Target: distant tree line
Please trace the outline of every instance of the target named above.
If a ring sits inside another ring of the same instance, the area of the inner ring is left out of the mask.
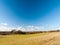
[[[12,31],[0,31],[0,35],[5,35],[16,34],[30,34],[41,33],[52,32],[60,32],[60,30],[56,30],[46,31],[32,31],[26,32],[28,31],[24,31],[18,30],[17,32],[14,28]]]

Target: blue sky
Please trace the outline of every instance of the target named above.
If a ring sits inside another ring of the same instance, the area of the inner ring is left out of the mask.
[[[24,27],[29,26],[33,26],[44,27],[46,29],[60,29],[60,0],[0,0],[0,25],[4,24],[6,25],[9,24],[7,25],[13,27],[22,26]]]

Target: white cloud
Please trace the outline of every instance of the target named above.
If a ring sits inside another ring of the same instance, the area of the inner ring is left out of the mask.
[[[44,27],[36,26],[27,26],[27,29],[25,30],[30,31],[44,31]]]
[[[0,31],[10,31],[17,28],[14,27],[10,27],[6,26],[0,26]]]
[[[21,25],[20,27],[17,27],[16,30],[20,30],[25,31],[25,27],[24,29]]]
[[[25,28],[21,26],[17,27],[8,27],[10,26],[6,23],[1,23],[0,27],[0,31],[11,31],[13,29],[25,31],[43,31],[44,29],[44,27],[34,26],[26,26]]]
[[[14,29],[16,28],[10,27],[9,26],[7,23],[1,23],[0,26],[0,31],[12,31],[10,30]]]
[[[9,24],[5,23],[1,23],[1,25],[7,26]]]
[[[0,31],[10,31],[10,27],[0,26]]]

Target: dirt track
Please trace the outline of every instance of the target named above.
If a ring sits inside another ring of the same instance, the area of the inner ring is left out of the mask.
[[[56,33],[52,33],[46,36],[44,36],[44,40],[48,41],[42,45],[60,45],[60,32],[54,32]]]
[[[25,40],[25,45],[29,45],[27,44],[32,45],[60,45],[60,32],[54,32],[43,36],[33,37],[26,39]],[[29,42],[26,42],[27,41]],[[31,41],[32,41],[32,42],[31,43]]]

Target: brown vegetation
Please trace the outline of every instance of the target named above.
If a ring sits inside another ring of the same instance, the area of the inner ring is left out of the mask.
[[[11,31],[0,31],[0,35],[4,35],[15,34],[31,34],[40,33],[51,32],[60,32],[60,30],[56,30],[46,31],[29,31],[29,32],[18,30],[17,32],[15,29]]]

